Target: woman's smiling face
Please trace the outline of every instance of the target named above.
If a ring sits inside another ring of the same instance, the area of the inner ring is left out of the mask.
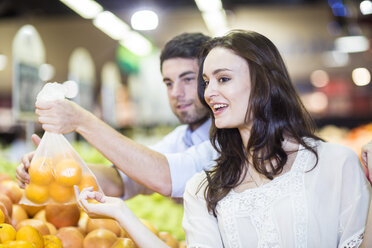
[[[220,47],[214,47],[209,53],[204,61],[203,74],[203,79],[206,84],[204,95],[205,100],[212,110],[215,118],[215,124],[217,128],[245,128],[248,124],[245,120],[247,112],[251,87],[251,80],[248,62],[243,58],[235,54],[232,50]]]

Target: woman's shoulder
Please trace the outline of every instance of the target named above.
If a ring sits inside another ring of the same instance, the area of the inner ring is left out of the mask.
[[[187,181],[185,193],[190,193],[196,195],[204,194],[204,191],[207,185],[207,176],[205,171],[201,171],[193,175],[193,176],[188,182]]]
[[[358,156],[354,150],[353,150],[349,147],[345,145],[328,142],[318,141],[318,152],[324,156],[324,155],[333,156],[331,157],[335,156],[340,159],[354,157],[354,158],[358,158]]]
[[[361,163],[359,157],[353,149],[344,145],[327,142],[319,141],[317,148],[318,157],[319,161],[318,160],[318,165],[321,171],[326,171],[330,170],[333,173],[342,175],[346,173],[351,175],[356,173],[360,173],[362,168]]]

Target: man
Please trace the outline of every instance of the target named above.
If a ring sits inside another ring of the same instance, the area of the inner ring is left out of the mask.
[[[175,37],[166,44],[161,53],[160,60],[161,72],[163,77],[163,81],[167,88],[168,100],[173,113],[175,114],[181,123],[185,124],[178,127],[159,142],[150,148],[161,153],[173,153],[185,151],[190,147],[201,143],[209,139],[209,131],[210,123],[208,111],[201,103],[197,94],[197,79],[199,67],[197,58],[200,48],[204,42],[211,38],[199,33],[185,33]],[[135,182],[119,170],[121,176],[125,186],[124,199],[127,199],[140,193],[145,194],[154,192]]]
[[[185,33],[175,37],[167,43],[162,51],[160,58],[161,70],[164,82],[167,88],[169,103],[173,112],[184,125],[179,126],[172,132],[151,148],[158,152],[171,154],[184,151],[188,148],[208,140],[210,123],[208,111],[201,103],[197,95],[198,56],[199,50],[203,43],[211,38],[198,33]],[[119,170],[121,180],[114,168],[101,165],[89,165],[96,176],[105,193],[112,196],[123,196],[127,199],[140,193],[149,193],[153,192],[132,180],[121,171]],[[27,168],[34,153],[24,156],[22,163],[17,169],[17,177],[23,187],[23,182],[28,182]],[[36,145],[41,141],[35,134],[32,138]],[[43,124],[43,113],[40,117]],[[134,177],[137,181],[142,182],[138,178]],[[128,155],[133,155],[133,153],[128,152]],[[123,193],[123,182],[125,187]]]

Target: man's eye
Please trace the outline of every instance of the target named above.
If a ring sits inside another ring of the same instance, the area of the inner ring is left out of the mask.
[[[190,82],[196,79],[193,77],[188,77],[183,79],[185,82]]]
[[[165,84],[167,88],[168,88],[172,87],[173,83],[171,82],[166,82]]]

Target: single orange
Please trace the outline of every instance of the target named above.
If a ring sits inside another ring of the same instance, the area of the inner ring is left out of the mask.
[[[42,204],[46,202],[49,198],[48,187],[46,186],[36,184],[30,183],[32,184],[27,185],[25,189],[25,196],[31,201],[38,204]]]
[[[25,209],[19,205],[17,204],[13,204],[12,210],[11,223],[14,227],[20,222],[28,218],[28,215]]]
[[[49,222],[45,222],[45,223],[47,226],[49,230],[49,232],[51,235],[55,235],[57,233],[57,229],[53,224]]]
[[[179,243],[177,239],[169,233],[167,232],[159,232],[159,238],[167,245],[171,248],[179,248]]]
[[[80,192],[81,191],[85,188],[89,187],[93,187],[93,191],[98,191],[98,186],[96,180],[93,175],[88,174],[84,174],[82,177],[81,181],[79,185]]]
[[[56,182],[54,182],[50,184],[49,189],[49,194],[54,201],[60,203],[65,203],[69,202],[72,198],[74,193],[72,187],[67,187]]]
[[[26,241],[12,241],[4,243],[8,246],[5,247],[12,248],[36,248],[36,247],[33,243]]]
[[[8,224],[2,223],[4,224],[0,224],[0,243],[5,243],[3,242],[15,240],[16,236],[16,231],[14,227],[9,224]]]
[[[43,236],[44,242],[44,248],[62,248],[63,246],[61,241],[57,236],[53,235],[45,235]]]
[[[46,185],[50,183],[53,179],[52,162],[49,158],[43,157],[39,157],[32,160],[29,170],[30,182],[42,185]]]
[[[75,161],[76,160],[70,159],[62,159],[56,164],[55,169],[55,173],[56,181],[61,184],[65,186],[68,186],[79,185],[80,182],[82,177],[82,170],[80,164]]]
[[[0,208],[0,224],[4,223],[5,219],[5,216],[2,210]]]
[[[64,151],[58,154],[54,154],[53,159],[52,157],[53,165],[59,164],[58,163],[61,161],[67,159],[71,159],[75,161],[79,159],[76,159],[75,157],[73,153],[72,155],[70,151],[68,151],[64,150]]]
[[[29,225],[27,225],[22,227],[17,231],[16,236],[16,240],[19,241],[26,241],[30,242],[35,245],[36,248],[43,248],[44,246],[44,240],[42,235],[41,232],[34,227]]]
[[[137,248],[136,244],[130,239],[128,238],[119,238],[112,246],[111,248]]]

